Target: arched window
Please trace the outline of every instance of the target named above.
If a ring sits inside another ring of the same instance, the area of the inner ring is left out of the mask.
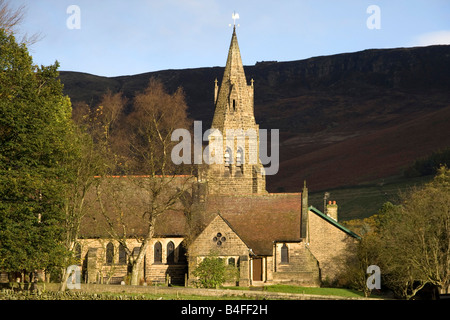
[[[232,152],[230,148],[228,146],[225,151],[224,159],[225,165],[226,166],[230,166],[230,165],[232,161]]]
[[[162,246],[160,242],[159,241],[155,243],[154,248],[154,263],[162,263]]]
[[[124,247],[121,243],[119,246],[118,252],[119,256],[119,264],[126,264],[127,262],[127,255]]]
[[[236,154],[236,165],[239,169],[240,167],[240,171],[242,174],[243,167],[242,165],[244,161],[244,155],[243,151],[241,147],[239,147]]]
[[[107,265],[111,265],[113,264],[114,256],[114,245],[110,242],[109,242],[106,247],[106,263]]]
[[[232,266],[236,266],[236,259],[232,257],[228,259],[228,265]]]
[[[173,264],[175,262],[174,255],[175,247],[173,242],[171,240],[167,245],[167,263],[169,264]]]
[[[287,264],[288,262],[289,264],[288,248],[286,244],[284,243],[282,247],[281,248],[281,263]]]
[[[227,175],[232,173],[232,168],[231,164],[233,160],[232,160],[233,158],[231,149],[228,146],[225,151],[224,159],[225,165],[225,174]]]
[[[134,247],[132,252],[132,256],[135,258],[137,258],[137,255],[138,257],[140,251],[140,247]]]

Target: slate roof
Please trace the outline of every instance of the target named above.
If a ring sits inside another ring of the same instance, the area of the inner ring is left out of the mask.
[[[133,237],[143,235],[147,233],[148,221],[144,215],[147,211],[151,198],[145,184],[150,182],[148,177],[132,177],[134,176],[122,177],[118,176],[108,178],[103,180],[100,189],[103,207],[107,214],[111,222],[114,226],[114,230],[122,237],[126,231],[126,237]],[[86,215],[81,219],[80,234],[80,238],[110,238],[108,222],[102,213],[101,204],[97,201],[96,188],[92,187],[86,197]],[[159,216],[155,228],[155,236],[159,237],[180,236],[185,236],[185,231],[186,221],[182,205],[180,203],[172,209]],[[175,178],[173,185],[177,186],[183,179],[187,179],[187,176],[180,176]],[[126,225],[125,231],[121,226]]]
[[[278,241],[295,242],[300,240],[301,202],[301,193],[284,194],[253,195],[233,196],[221,196],[209,197],[209,201],[207,211],[219,214],[256,255],[273,255],[273,242]]]
[[[282,193],[280,194],[254,195],[220,195],[208,196],[204,211],[206,225],[219,214],[251,249],[258,255],[272,255],[273,241],[300,241],[301,193]],[[126,226],[126,237],[133,237],[145,234],[148,225],[142,216],[148,205],[148,192],[140,185],[138,178],[145,182],[145,177],[112,177],[103,181],[100,189],[104,208],[119,235],[123,236],[122,221]],[[106,219],[101,213],[100,203],[96,200],[96,189],[92,188],[86,199],[87,213],[81,221],[80,238],[110,238],[108,224]],[[155,236],[159,237],[182,236],[186,235],[186,218],[181,203],[175,210],[170,210],[159,217],[155,229]]]

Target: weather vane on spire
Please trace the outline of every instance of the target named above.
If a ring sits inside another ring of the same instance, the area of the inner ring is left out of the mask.
[[[236,20],[239,19],[239,14],[235,12],[233,12],[232,17],[232,18],[234,22],[234,28],[236,25]],[[231,27],[231,24],[228,25]],[[239,28],[239,23],[238,26]]]

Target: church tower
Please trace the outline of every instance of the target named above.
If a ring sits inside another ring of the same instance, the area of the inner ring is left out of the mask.
[[[253,78],[248,86],[242,62],[236,34],[236,27],[234,26],[226,64],[220,89],[215,79],[214,96],[215,111],[208,141],[211,161],[207,168],[208,194],[257,194],[266,193],[264,169],[260,161],[259,152],[259,125],[256,124],[254,116],[254,83]]]

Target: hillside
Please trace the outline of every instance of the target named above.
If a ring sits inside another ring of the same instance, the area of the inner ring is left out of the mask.
[[[450,147],[450,45],[424,47],[368,50],[287,62],[262,62],[245,68],[247,79],[255,79],[255,116],[262,129],[280,129],[280,169],[278,175],[266,177],[268,191],[300,191],[305,178],[312,192],[359,184],[401,174],[402,169],[415,159],[429,154],[436,149]],[[178,70],[166,70],[135,75],[108,78],[82,73],[61,71],[60,77],[72,101],[84,101],[94,106],[100,97],[108,88],[114,92],[121,91],[129,98],[146,86],[150,77],[156,77],[162,80],[170,92],[181,86],[185,90],[190,116],[193,120],[202,120],[204,130],[209,127],[213,116],[213,97],[214,79],[222,80],[223,67]]]

